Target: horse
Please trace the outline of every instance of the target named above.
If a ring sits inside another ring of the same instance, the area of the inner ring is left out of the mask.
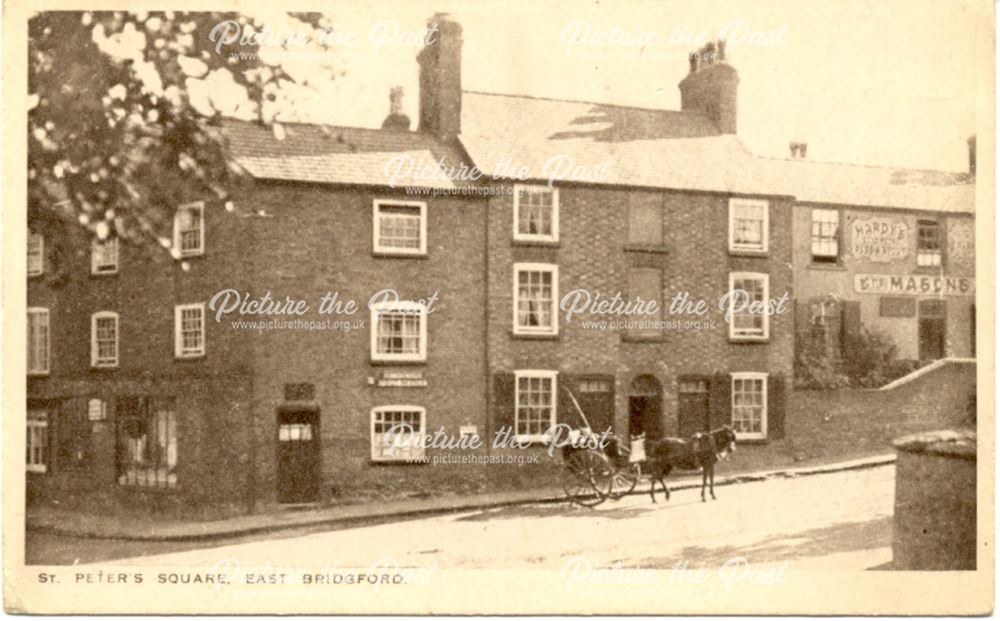
[[[735,451],[736,435],[728,425],[712,431],[695,433],[689,441],[678,438],[664,438],[653,443],[647,451],[647,464],[651,480],[650,496],[655,504],[655,483],[659,481],[665,493],[665,499],[669,501],[671,493],[663,481],[673,469],[684,470],[701,470],[703,477],[701,493],[702,502],[706,501],[705,495],[706,483],[708,483],[711,497],[715,501],[714,486],[714,467],[717,462],[727,458],[729,454]]]

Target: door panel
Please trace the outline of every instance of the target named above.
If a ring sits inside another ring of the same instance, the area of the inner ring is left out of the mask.
[[[613,378],[582,378],[578,383],[576,394],[581,408],[587,417],[593,431],[601,433],[609,429],[613,430],[614,406]]]
[[[688,438],[696,433],[710,430],[710,418],[708,380],[703,378],[683,379],[679,381],[678,410],[678,435],[682,438]]]
[[[278,413],[277,462],[278,501],[284,503],[305,503],[319,501],[320,466],[319,455],[319,413],[314,411],[293,411]]]

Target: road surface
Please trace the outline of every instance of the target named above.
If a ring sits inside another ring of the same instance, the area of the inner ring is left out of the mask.
[[[717,567],[737,557],[757,565],[782,564],[811,569],[868,569],[891,561],[894,465],[875,468],[717,487],[718,500],[701,503],[698,490],[675,490],[670,501],[652,504],[648,494],[635,495],[588,510],[561,504],[529,505],[408,520],[339,530],[262,536],[235,544],[184,550],[174,544],[121,544],[114,555],[143,554],[114,562],[125,565],[166,565],[211,567],[221,562],[257,567],[367,567],[388,563],[403,567],[472,568],[562,568],[581,559],[591,567],[638,567],[642,568]]]

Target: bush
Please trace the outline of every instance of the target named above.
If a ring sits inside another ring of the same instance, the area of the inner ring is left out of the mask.
[[[843,356],[843,370],[852,386],[871,388],[882,386],[893,379],[893,371],[900,368],[896,361],[897,347],[890,337],[883,333],[863,327],[859,335],[846,341]]]
[[[831,390],[849,387],[860,388],[876,388],[905,375],[922,366],[919,360],[896,360],[897,348],[889,335],[863,327],[857,336],[845,342],[841,358],[833,357],[825,347],[808,339],[798,339],[795,357],[795,389]]]
[[[848,377],[842,371],[840,361],[831,356],[827,348],[807,338],[805,344],[797,348],[794,364],[794,385],[796,389],[829,390],[843,388],[849,385]]]

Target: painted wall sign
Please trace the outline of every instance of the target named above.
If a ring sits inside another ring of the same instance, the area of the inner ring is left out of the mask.
[[[376,384],[381,387],[427,387],[427,382],[422,371],[384,371]]]
[[[88,401],[88,420],[93,421],[102,421],[106,419],[106,403],[100,399],[94,398]]]
[[[867,259],[874,262],[887,262],[906,259],[910,252],[911,243],[908,226],[902,219],[879,216],[874,216],[867,218],[859,218],[852,221],[850,227],[850,246],[851,252],[855,257]]]
[[[974,268],[975,258],[975,231],[973,221],[965,219],[952,221],[948,228],[947,241],[947,261],[953,265]]]
[[[862,293],[887,295],[906,295],[929,296],[938,295],[961,296],[975,296],[975,286],[974,279],[962,277],[948,277],[925,275],[860,274],[855,274],[854,286],[855,292]]]

